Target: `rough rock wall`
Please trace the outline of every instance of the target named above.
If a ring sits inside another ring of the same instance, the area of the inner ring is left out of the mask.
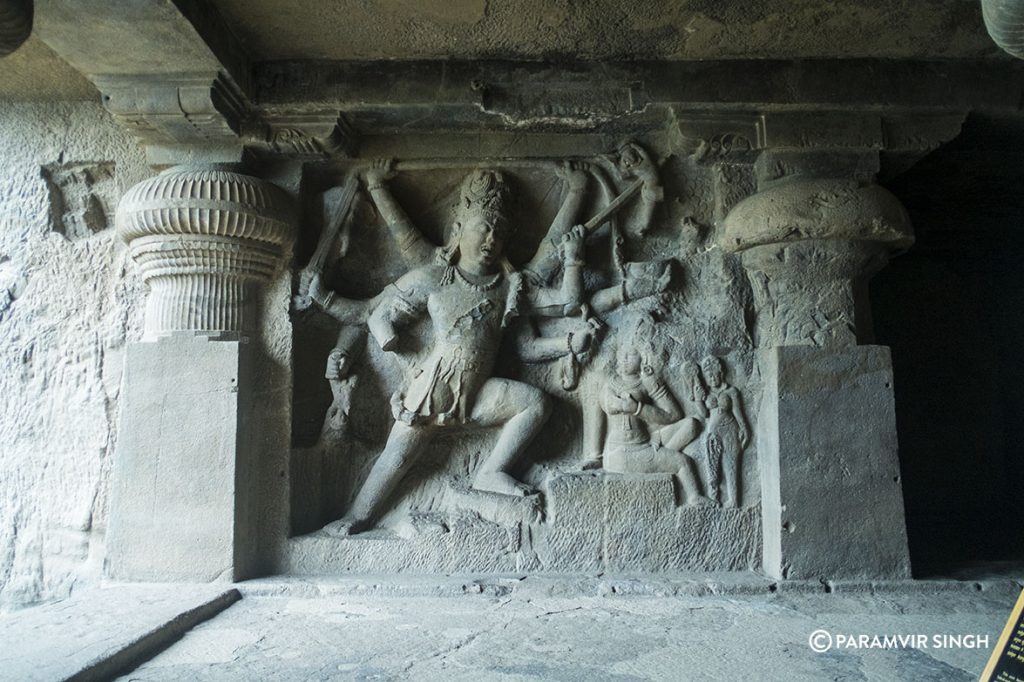
[[[117,198],[128,187],[150,174],[141,151],[97,103],[0,103],[0,274],[0,610],[65,595],[80,581],[97,578],[102,565],[103,534],[107,516],[107,481],[117,430],[117,403],[124,343],[138,335],[143,292],[112,229]]]

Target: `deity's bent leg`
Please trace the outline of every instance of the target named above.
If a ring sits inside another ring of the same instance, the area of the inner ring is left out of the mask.
[[[680,452],[680,466],[676,473],[683,490],[686,504],[703,506],[714,505],[713,501],[703,494],[697,477],[694,471],[693,463],[690,457]]]
[[[738,437],[727,440],[721,465],[723,488],[723,507],[736,507],[740,506],[739,489],[739,469],[740,451]]]
[[[663,427],[658,433],[660,444],[671,450],[681,451],[698,437],[703,426],[701,421],[693,417],[687,417],[679,421]]]
[[[376,461],[345,517],[327,527],[327,530],[341,534],[351,534],[360,532],[368,528],[396,486],[431,440],[434,430],[430,427],[410,426],[402,422],[396,422],[391,430],[386,446]]]
[[[497,441],[489,456],[480,464],[472,486],[479,490],[517,496],[529,494],[532,490],[527,486],[513,478],[507,471],[520,457],[526,447],[548,419],[550,412],[549,399],[541,390],[523,383],[505,379],[492,378],[486,381],[478,394],[470,419],[473,424],[481,426],[503,425]]]

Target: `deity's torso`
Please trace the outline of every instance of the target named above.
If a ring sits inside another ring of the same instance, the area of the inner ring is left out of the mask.
[[[632,449],[636,446],[646,446],[649,441],[649,434],[645,423],[637,415],[620,412],[615,406],[619,398],[630,397],[638,404],[643,404],[649,400],[646,389],[640,380],[612,376],[605,384],[601,396],[601,405],[607,416],[608,428],[606,448],[610,450]]]
[[[455,268],[434,266],[425,269],[423,280],[435,282],[424,293],[425,307],[433,326],[433,344],[425,359],[414,370],[412,379],[405,393],[404,409],[416,415],[418,422],[439,425],[464,423],[469,417],[473,401],[482,384],[491,376],[505,327],[514,308],[519,286],[518,275],[501,272],[486,278],[482,282],[472,281]]]

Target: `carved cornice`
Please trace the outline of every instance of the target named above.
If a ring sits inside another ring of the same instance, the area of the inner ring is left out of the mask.
[[[240,146],[239,133],[242,121],[248,110],[247,100],[232,80],[222,74],[178,74],[174,75],[122,76],[99,76],[94,80],[103,94],[104,105],[144,146],[151,147]]]

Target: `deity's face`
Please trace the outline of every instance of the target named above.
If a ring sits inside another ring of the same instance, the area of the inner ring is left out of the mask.
[[[722,385],[724,379],[722,367],[718,360],[709,358],[702,363],[702,371],[707,384],[711,387],[716,388]]]
[[[635,376],[640,373],[642,360],[639,352],[631,346],[623,346],[618,349],[616,359],[616,364],[618,371],[621,376]]]
[[[505,244],[508,234],[507,224],[503,221],[497,220],[480,212],[473,212],[466,215],[460,230],[459,241],[459,262],[463,267],[485,271],[493,271],[498,265],[503,257]]]

